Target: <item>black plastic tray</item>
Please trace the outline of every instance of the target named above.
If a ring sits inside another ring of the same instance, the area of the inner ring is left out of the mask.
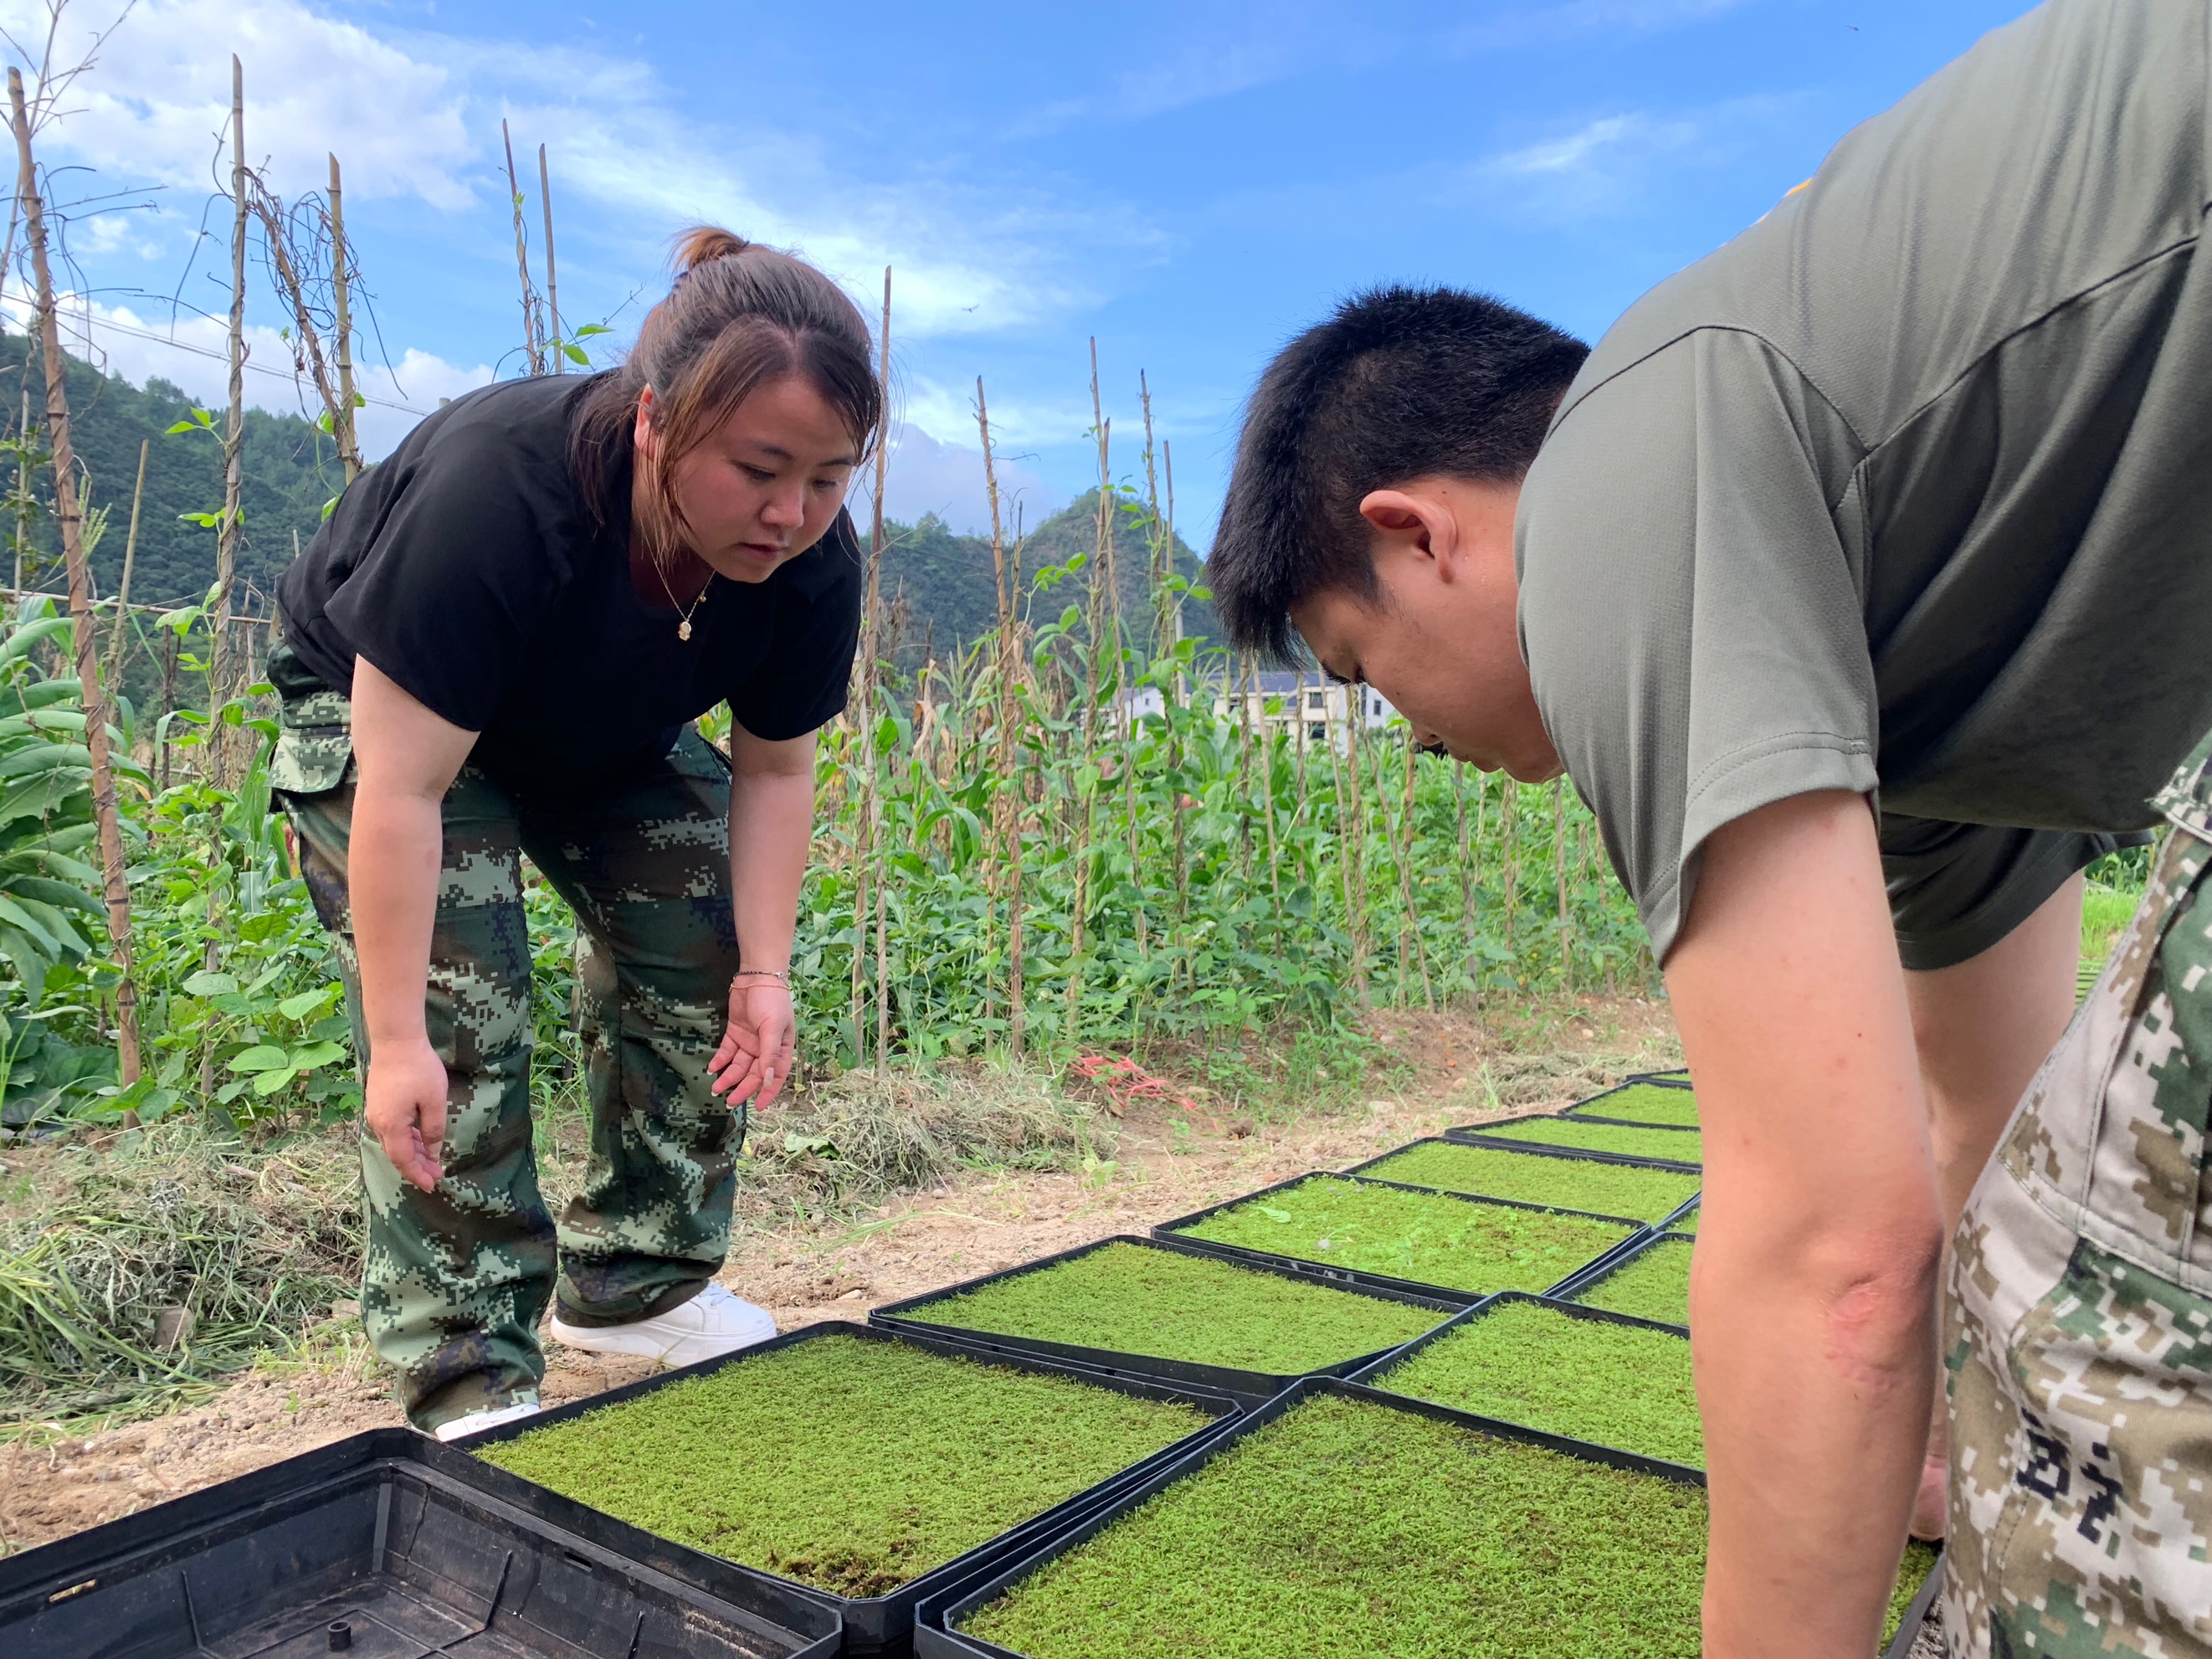
[[[1336,1395],[1474,1429],[1494,1437],[1532,1443],[1589,1461],[1697,1486],[1705,1485],[1702,1471],[1564,1437],[1376,1389],[1336,1377],[1310,1376],[1303,1380],[1171,1468],[1160,1471],[1031,1554],[986,1576],[951,1589],[923,1603],[915,1633],[915,1659],[1025,1659],[1015,1651],[955,1631],[950,1627],[1051,1560],[1082,1545],[1168,1486],[1194,1473],[1244,1437],[1316,1395]]]
[[[1528,1207],[1558,1208],[1566,1214],[1598,1215],[1563,1206],[1540,1206],[1532,1201],[1395,1181],[1366,1173],[1385,1162],[1422,1146],[1440,1145],[1466,1147],[1474,1145],[1469,1139],[1446,1135],[1425,1136],[1379,1154],[1339,1173],[1381,1184],[1480,1198],[1491,1202]],[[1662,1174],[1692,1173],[1659,1164],[1653,1164],[1577,1149],[1513,1141],[1483,1141],[1476,1150],[1507,1151],[1531,1157],[1651,1168]],[[1701,1192],[1668,1212],[1663,1220],[1673,1220],[1695,1208]],[[1601,1214],[1598,1218],[1622,1221],[1638,1227],[1664,1224]]]
[[[1668,1231],[1655,1227],[1592,1263],[1576,1276],[1547,1292],[1553,1298],[1569,1299],[1586,1293],[1607,1278],[1651,1249],[1668,1242],[1695,1243],[1697,1235]],[[1664,1328],[1687,1334],[1687,1327],[1662,1322]],[[1609,1310],[1596,1309],[1592,1311],[1610,1313]]]
[[[1248,1265],[1287,1264],[1342,1287],[1428,1298],[1455,1297],[1462,1308],[1497,1292],[1438,1285],[1221,1242],[1190,1237],[1176,1230],[1192,1226],[1219,1212],[1253,1203],[1269,1195],[1318,1179],[1335,1180],[1478,1205],[1601,1221],[1631,1230],[1622,1243],[1649,1230],[1648,1224],[1560,1206],[1497,1199],[1328,1171],[1315,1170],[1156,1225],[1153,1238]],[[1568,1274],[1563,1284],[1580,1277],[1621,1248],[1618,1243]]]
[[[1181,1460],[1231,1422],[1242,1407],[1222,1393],[1191,1384],[1115,1373],[1032,1354],[1006,1352],[966,1341],[828,1321],[753,1346],[592,1396],[454,1443],[469,1451],[507,1440],[776,1351],[836,1334],[895,1344],[1007,1369],[1068,1376],[1128,1395],[1190,1404],[1214,1413],[1216,1421],[880,1597],[846,1598],[757,1569],[744,1570],[839,1609],[848,1654],[905,1652],[915,1607],[921,1599],[1014,1553],[1021,1553],[1158,1468]],[[500,1468],[471,1459],[486,1489],[509,1493],[566,1525],[586,1516],[622,1540],[627,1553],[666,1570],[690,1564],[723,1564],[716,1558],[620,1521]]]
[[[1909,1607],[1894,1637],[1883,1652],[1882,1659],[1909,1659],[1912,1646],[1941,1593],[1946,1568],[1939,1543],[1937,1560]]]
[[[1439,1323],[1480,1299],[1473,1294],[1430,1289],[1415,1291],[1346,1281],[1316,1265],[1220,1249],[1180,1239],[1118,1235],[878,1308],[870,1318],[886,1329],[919,1334],[996,1352],[1040,1355],[1109,1375],[1167,1380],[1178,1385],[1216,1390],[1251,1408],[1269,1401],[1306,1375],[1267,1373],[939,1324],[914,1316],[913,1310],[992,1283],[1034,1273],[1116,1244],[1231,1261],[1237,1266],[1327,1288],[1418,1305],[1437,1312]],[[1342,1376],[1394,1351],[1387,1349],[1348,1358],[1314,1374]]]
[[[362,1659],[422,1659],[448,1654],[475,1659],[823,1659],[840,1651],[842,1620],[828,1600],[740,1567],[701,1556],[663,1565],[639,1562],[599,1525],[555,1525],[535,1502],[510,1502],[480,1487],[474,1459],[408,1429],[369,1431],[0,1562],[0,1650],[13,1659],[288,1659],[343,1650]],[[333,1647],[337,1623],[347,1626],[345,1646]]]
[[[1558,1121],[1562,1115],[1554,1113],[1529,1113],[1476,1124],[1446,1128],[1443,1139],[1462,1144],[1524,1150],[1534,1148],[1571,1152],[1591,1160],[1702,1175],[1702,1162],[1658,1158],[1583,1147],[1548,1146],[1547,1143],[1495,1136],[1493,1131],[1509,1125],[1531,1121]],[[1674,1126],[1643,1124],[1620,1124],[1615,1126],[1697,1136],[1700,1131]],[[1589,1122],[1587,1118],[1571,1121]]]

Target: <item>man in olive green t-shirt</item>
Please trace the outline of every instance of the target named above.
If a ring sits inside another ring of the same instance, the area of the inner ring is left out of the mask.
[[[2212,723],[2212,261],[2196,258],[2212,184],[2206,0],[2051,0],[1844,139],[1814,178],[1757,225],[1632,307],[1595,351],[1496,301],[1446,290],[1382,289],[1350,302],[1277,358],[1252,399],[1208,580],[1238,641],[1288,653],[1297,635],[1332,672],[1369,682],[1460,758],[1534,781],[1565,770],[1594,811],[1661,960],[1700,1097],[1708,1175],[1692,1317],[1713,1492],[1705,1654],[1866,1655],[1905,1531],[1942,1532],[1945,1445],[1928,1434],[1937,1355],[1929,1334],[1941,1254],[2016,1103],[2072,1014],[2082,867],[2159,821],[2149,801]],[[2003,1537],[1953,1541],[1955,1651],[2138,1651],[2212,1653],[2212,1582],[2174,1564],[2212,1533],[2212,1502],[2112,1474],[2113,1435],[2071,1431],[2021,1382],[2009,1439],[1960,1448],[1977,1498],[1952,1491],[1952,1521]],[[2173,1291],[2167,1322],[2212,1330],[2212,1266],[2158,1243],[2126,1258]],[[2197,1491],[2212,1495],[2212,1386],[2160,1357],[2136,1411],[2203,1410]],[[2051,1505],[2117,1481],[2070,1526],[2103,1566],[2054,1568]],[[2203,1113],[2144,1164],[2148,1182],[2202,1178]],[[2212,1068],[2212,986],[2203,1025],[2144,1064]],[[2045,1205],[2089,1232],[2081,1191]]]

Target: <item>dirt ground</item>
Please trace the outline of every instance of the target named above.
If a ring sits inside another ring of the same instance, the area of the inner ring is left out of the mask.
[[[1139,1101],[1122,1121],[1112,1161],[1084,1173],[983,1172],[892,1202],[852,1224],[741,1233],[720,1281],[770,1310],[783,1331],[828,1320],[864,1321],[872,1308],[1116,1233],[1142,1232],[1156,1223],[1310,1170],[1342,1167],[1454,1123],[1571,1101],[1621,1073],[1680,1063],[1665,1006],[1635,1000],[1592,1000],[1534,1024],[1487,1025],[1469,1017],[1407,1015],[1379,1022],[1405,1085],[1346,1110],[1300,1113],[1291,1102],[1247,1117]],[[299,1355],[240,1376],[206,1404],[74,1440],[19,1437],[0,1450],[0,1554],[33,1547],[362,1431],[403,1423],[353,1318],[340,1316],[319,1328]],[[580,1354],[549,1341],[543,1398],[557,1404],[635,1380],[651,1369],[647,1362]]]

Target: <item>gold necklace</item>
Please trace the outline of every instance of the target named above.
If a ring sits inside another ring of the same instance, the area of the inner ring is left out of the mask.
[[[677,632],[679,641],[688,642],[692,635],[691,618],[706,598],[714,580],[714,572],[710,569],[707,581],[690,607],[685,608],[676,599],[669,584],[665,569],[655,560],[655,568],[672,606],[678,609],[681,615]]]

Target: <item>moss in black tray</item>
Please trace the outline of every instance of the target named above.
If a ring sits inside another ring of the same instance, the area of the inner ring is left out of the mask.
[[[1694,1095],[1690,1091],[1648,1084],[1632,1085],[1583,1104],[1576,1109],[1591,1115],[1642,1124],[1663,1125],[1693,1128],[1698,1127]]]
[[[1707,1509],[1703,1491],[1363,1402],[1323,1396],[1294,1408],[965,1619],[962,1629],[1036,1659],[1159,1659],[1193,1653],[1268,1659],[1697,1659]]]
[[[1909,1540],[1885,1620],[1881,1645],[1886,1649],[1900,1627],[1911,1602],[1940,1559],[1940,1552],[1934,1546],[1916,1540]]]
[[[1470,1132],[1512,1140],[1694,1164],[1701,1161],[1701,1136],[1680,1130],[1596,1123],[1577,1119],[1553,1117],[1517,1121],[1497,1126],[1469,1125]]]
[[[1316,1370],[1398,1346],[1433,1328],[1448,1316],[1437,1310],[1303,1282],[1208,1258],[1116,1243],[1050,1267],[910,1309],[905,1316],[939,1325],[1285,1376]]]
[[[1290,1188],[1255,1198],[1178,1231],[1180,1236],[1226,1243],[1463,1291],[1543,1290],[1559,1282],[1631,1234],[1625,1224],[1486,1204],[1319,1176]]]
[[[1700,1180],[1697,1176],[1438,1141],[1419,1146],[1359,1172],[1370,1177],[1503,1199],[1558,1206],[1651,1222],[1662,1219],[1698,1192]]]
[[[1687,1298],[1692,1246],[1690,1242],[1667,1239],[1647,1249],[1572,1300],[1591,1306],[1668,1323],[1686,1325],[1688,1318]]]
[[[484,1461],[673,1541],[850,1597],[882,1595],[1169,1445],[1211,1420],[1192,1406],[1141,1399],[1071,1380],[951,1358],[902,1345],[835,1335],[792,1346],[483,1449]]]
[[[1687,1340],[1668,1333],[1578,1317],[1539,1304],[1508,1302],[1428,1346],[1371,1382],[1376,1387],[1548,1431],[1700,1468],[1704,1451]]]

